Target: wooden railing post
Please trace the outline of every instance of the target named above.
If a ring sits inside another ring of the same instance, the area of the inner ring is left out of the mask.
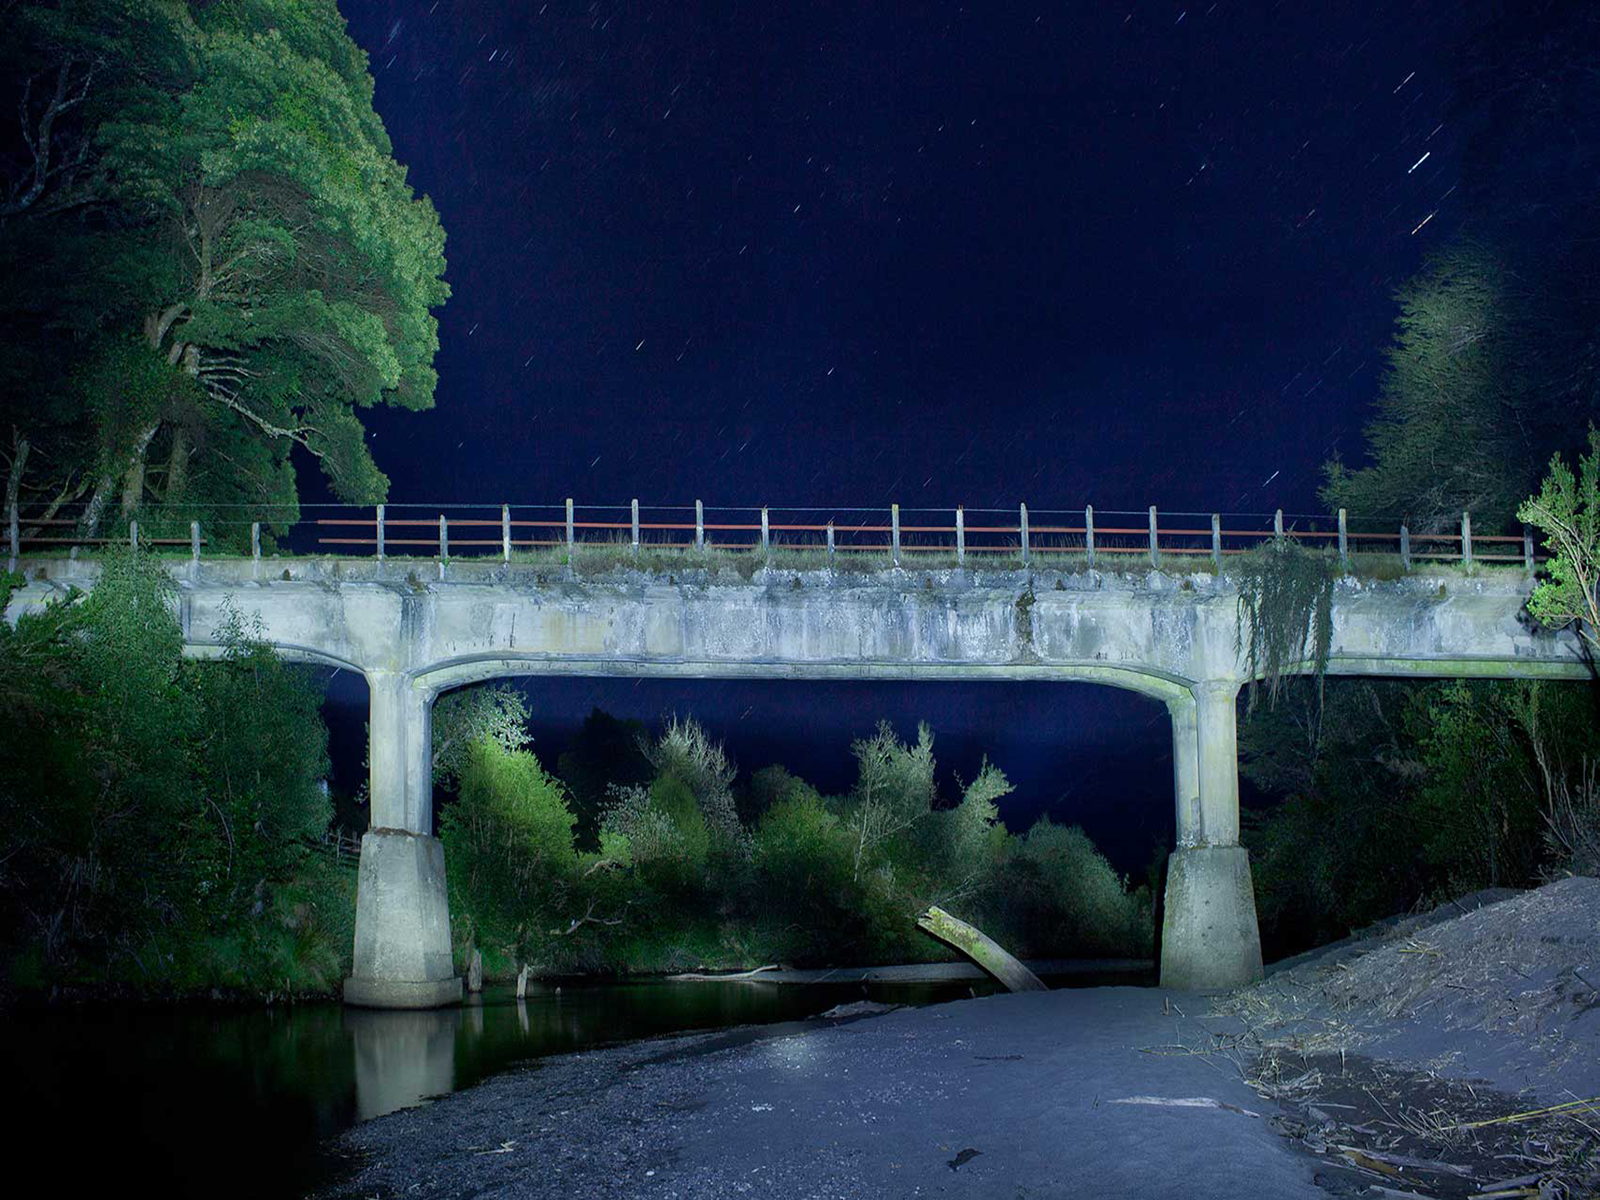
[[[381,562],[385,557],[385,507],[382,503],[376,506],[376,556]]]
[[[704,518],[702,501],[697,499],[695,503],[696,547],[697,551],[704,551]]]
[[[199,521],[191,521],[191,562],[197,565],[200,559],[201,538]]]
[[[761,533],[761,552],[765,558],[770,558],[770,539],[768,510],[764,505],[760,511]]]
[[[891,552],[892,564],[895,568],[900,566],[900,533],[899,510],[898,504],[894,502],[891,506]]]
[[[509,505],[502,505],[502,546],[503,562],[509,563],[511,555],[511,526]]]
[[[439,518],[439,531],[438,535],[439,551],[439,558],[442,563],[449,558],[448,528],[446,518],[442,513]]]
[[[1275,510],[1274,521],[1274,539],[1275,543],[1282,543],[1284,539],[1284,530],[1283,513],[1281,509]]]
[[[1220,573],[1222,553],[1222,536],[1220,514],[1213,513],[1211,519],[1212,543],[1212,556],[1215,567]]]
[[[1411,556],[1409,531],[1407,526],[1403,525],[1400,528],[1400,554],[1403,570],[1407,572],[1411,571]]]
[[[138,524],[137,520],[131,520],[129,527],[129,538],[131,551],[138,551]]]
[[[964,512],[962,507],[958,506],[955,513],[955,531],[958,566],[964,566],[965,545],[964,526]]]
[[[637,556],[640,546],[640,530],[639,503],[636,498],[631,501],[631,524],[632,552]]]
[[[1152,567],[1159,567],[1158,528],[1158,518],[1156,506],[1152,505],[1149,509],[1149,560]]]
[[[9,506],[8,519],[9,561],[8,570],[13,572],[17,569],[17,565],[20,555],[20,537],[18,504],[14,502]]]
[[[1338,511],[1338,549],[1342,570],[1348,572],[1349,566],[1348,537],[1347,530],[1347,514],[1346,509],[1341,507]]]
[[[1085,541],[1088,564],[1092,567],[1095,565],[1096,555],[1094,519],[1094,512],[1092,505],[1085,508]]]
[[[1027,509],[1025,503],[1019,506],[1019,529],[1022,561],[1025,566],[1030,563],[1030,533]]]
[[[253,522],[251,526],[251,543],[253,570],[253,575],[258,577],[261,557],[261,549],[260,522]]]
[[[835,552],[835,533],[833,520],[831,519],[827,522],[826,535],[826,543],[830,569],[833,568]]]
[[[568,497],[565,501],[565,525],[566,547],[569,560],[574,550],[575,531],[574,512],[574,503],[572,498]]]
[[[1534,575],[1536,566],[1533,535],[1530,526],[1523,525],[1523,556],[1526,573],[1531,577]]]
[[[1461,528],[1462,561],[1465,566],[1472,566],[1472,541],[1470,513],[1465,511],[1462,513]]]

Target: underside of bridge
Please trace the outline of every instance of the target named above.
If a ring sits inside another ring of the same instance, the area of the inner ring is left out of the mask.
[[[440,682],[509,673],[504,663],[467,665],[428,680],[413,680],[393,673],[369,672],[371,827],[362,840],[353,969],[344,989],[346,1002],[367,1007],[402,1008],[434,1007],[459,1001],[463,986],[453,970],[444,857],[441,843],[432,834],[431,708]],[[1169,858],[1161,939],[1161,986],[1184,990],[1221,990],[1260,979],[1263,969],[1248,853],[1240,844],[1236,736],[1237,683],[1225,681],[1189,688],[1152,681],[1147,689],[1163,697],[1172,720],[1177,847]]]

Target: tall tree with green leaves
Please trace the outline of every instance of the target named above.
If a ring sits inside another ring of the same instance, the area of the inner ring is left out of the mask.
[[[1600,295],[1592,285],[1600,266],[1600,243],[1592,234],[1600,214],[1600,146],[1580,133],[1600,123],[1600,72],[1595,71],[1593,48],[1600,37],[1600,7],[1571,0],[1532,0],[1503,9],[1462,42],[1453,69],[1452,124],[1465,131],[1459,195],[1450,202],[1463,227],[1459,238],[1436,253],[1399,293],[1399,311],[1374,420],[1366,427],[1366,464],[1355,470],[1330,462],[1324,500],[1355,515],[1407,522],[1414,531],[1442,532],[1470,509],[1480,530],[1514,527],[1520,501],[1535,489],[1552,452],[1578,453],[1587,421],[1600,419]]]
[[[1442,252],[1399,293],[1399,313],[1374,420],[1365,427],[1369,464],[1352,471],[1336,460],[1328,465],[1323,498],[1330,507],[1347,507],[1353,514],[1404,521],[1416,532],[1438,532],[1455,527],[1463,511],[1471,511],[1482,529],[1502,528],[1514,521],[1518,504],[1534,487],[1551,449],[1567,448],[1585,415],[1600,411],[1600,365],[1588,346],[1600,324],[1600,310],[1575,298],[1589,291],[1549,250],[1467,240]]]
[[[122,0],[112,35],[95,43],[105,67],[77,68],[74,47],[89,43],[105,6],[62,1],[39,6],[37,46],[55,46],[56,74],[83,91],[83,116],[70,140],[84,165],[57,183],[57,201],[35,202],[5,229],[3,254],[28,280],[26,314],[63,365],[46,384],[67,424],[90,430],[94,441],[75,466],[90,532],[100,525],[114,500],[126,514],[153,502],[184,511],[224,504],[271,506],[280,526],[295,517],[294,446],[315,458],[338,496],[363,504],[383,499],[388,483],[369,453],[359,411],[380,403],[421,410],[434,402],[437,307],[445,301],[443,233],[431,203],[414,195],[376,111],[365,54],[349,37],[333,0],[226,0],[209,4]],[[138,89],[109,111],[90,106],[99,77],[145,57],[145,41],[169,48]],[[12,63],[9,82],[22,93],[49,74]]]

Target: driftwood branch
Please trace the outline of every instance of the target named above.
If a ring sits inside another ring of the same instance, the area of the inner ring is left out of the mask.
[[[591,902],[586,913],[582,916],[573,918],[567,929],[550,931],[553,936],[566,936],[570,935],[586,924],[595,924],[605,926],[616,926],[623,923],[623,917],[609,918],[598,917],[594,915],[595,903]]]
[[[1047,987],[1030,969],[978,929],[933,906],[918,918],[918,924],[924,931],[960,951],[1012,992],[1047,991]]]
[[[668,976],[668,981],[736,981],[753,979],[764,973],[779,970],[778,964],[769,964],[746,971],[734,973],[685,973]]]

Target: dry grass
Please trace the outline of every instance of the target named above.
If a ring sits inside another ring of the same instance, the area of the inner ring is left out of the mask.
[[[1215,1013],[1228,1017],[1233,1040],[1202,1048],[1283,1109],[1280,1130],[1357,1178],[1382,1178],[1424,1196],[1571,1197],[1600,1195],[1600,988],[1600,880],[1576,877],[1473,910],[1460,905],[1413,918],[1216,1000]],[[1522,1091],[1479,1083],[1483,1075],[1496,1075]]]

